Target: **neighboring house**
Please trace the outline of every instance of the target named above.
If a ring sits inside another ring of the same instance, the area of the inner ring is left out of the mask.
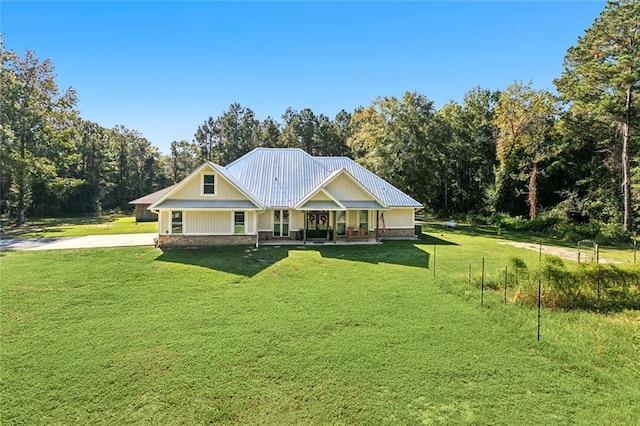
[[[225,167],[209,162],[205,163],[154,201],[147,209],[158,214],[158,245],[163,246],[195,246],[241,244],[257,244],[271,240],[332,241],[365,241],[379,239],[415,239],[414,212],[423,205],[347,157],[313,157],[300,149],[257,148]]]
[[[157,213],[149,210],[148,207],[170,191],[175,185],[167,187],[150,194],[144,196],[135,200],[129,202],[129,204],[134,205],[134,214],[137,222],[146,222],[157,221],[158,217]]]

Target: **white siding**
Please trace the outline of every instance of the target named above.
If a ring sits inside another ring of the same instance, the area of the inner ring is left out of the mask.
[[[229,211],[185,211],[183,214],[183,232],[186,234],[229,234],[233,232],[232,226],[233,212]]]
[[[335,178],[325,189],[334,197],[338,200],[355,201],[372,200],[372,197],[364,191],[349,177],[343,174]]]
[[[332,200],[325,192],[321,191],[320,191],[314,195],[314,196],[310,198],[310,201],[323,201]]]
[[[170,233],[171,229],[171,212],[167,210],[163,210],[159,212],[158,219],[158,234],[166,234]]]
[[[257,217],[258,221],[258,229],[263,231],[270,230],[271,230],[271,225],[272,221],[271,217],[273,214],[273,210],[266,210],[266,211],[262,213],[258,213]]]
[[[213,171],[212,169],[206,168],[203,172],[195,175],[181,188],[175,193],[170,196],[169,199],[178,199],[189,200],[206,199],[241,200],[246,200],[246,197],[221,176]],[[203,174],[215,174],[215,195],[202,195]]]
[[[414,208],[398,208],[389,210],[383,212],[384,214],[385,224],[387,228],[414,228]]]
[[[291,211],[290,214],[290,230],[297,230],[304,229],[305,225],[304,221],[305,219],[305,213],[302,211]]]

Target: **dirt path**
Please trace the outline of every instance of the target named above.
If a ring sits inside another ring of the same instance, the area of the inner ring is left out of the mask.
[[[555,246],[540,245],[534,243],[512,242],[505,241],[498,244],[509,245],[519,248],[522,248],[535,251],[540,251],[542,248],[542,253],[559,257],[565,259],[577,262],[578,258],[578,250]],[[580,250],[580,259],[581,263],[589,263],[593,261],[593,251],[590,246]],[[601,258],[599,258],[599,263],[621,263],[611,259]]]

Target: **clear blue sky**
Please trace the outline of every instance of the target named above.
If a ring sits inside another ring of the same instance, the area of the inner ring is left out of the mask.
[[[260,120],[270,115],[279,121],[287,106],[299,110],[307,107],[332,117],[343,108],[349,111],[368,104],[377,96],[399,96],[406,91],[417,91],[434,101],[437,109],[450,100],[460,101],[465,93],[477,85],[492,90],[505,88],[514,81],[533,81],[535,87],[553,89],[552,80],[561,74],[564,55],[603,10],[605,1],[485,2],[285,2],[25,2],[1,1],[1,27],[7,47],[20,53],[27,49],[35,50],[40,58],[52,59],[60,88],[75,87],[82,117],[108,127],[120,124],[139,131],[166,154],[171,140],[192,139],[197,127],[210,116],[219,116],[234,101],[252,109]]]

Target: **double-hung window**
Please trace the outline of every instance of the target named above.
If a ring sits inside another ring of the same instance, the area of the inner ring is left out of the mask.
[[[360,235],[368,235],[368,224],[369,212],[366,210],[360,210],[359,213],[359,227]]]
[[[205,195],[215,195],[215,175],[213,174],[203,174],[202,187],[202,194]]]
[[[234,212],[234,233],[237,234],[244,234],[245,232],[245,212],[243,211],[238,211]]]
[[[182,234],[183,232],[183,218],[182,211],[172,211],[171,214],[171,233],[174,234]]]

